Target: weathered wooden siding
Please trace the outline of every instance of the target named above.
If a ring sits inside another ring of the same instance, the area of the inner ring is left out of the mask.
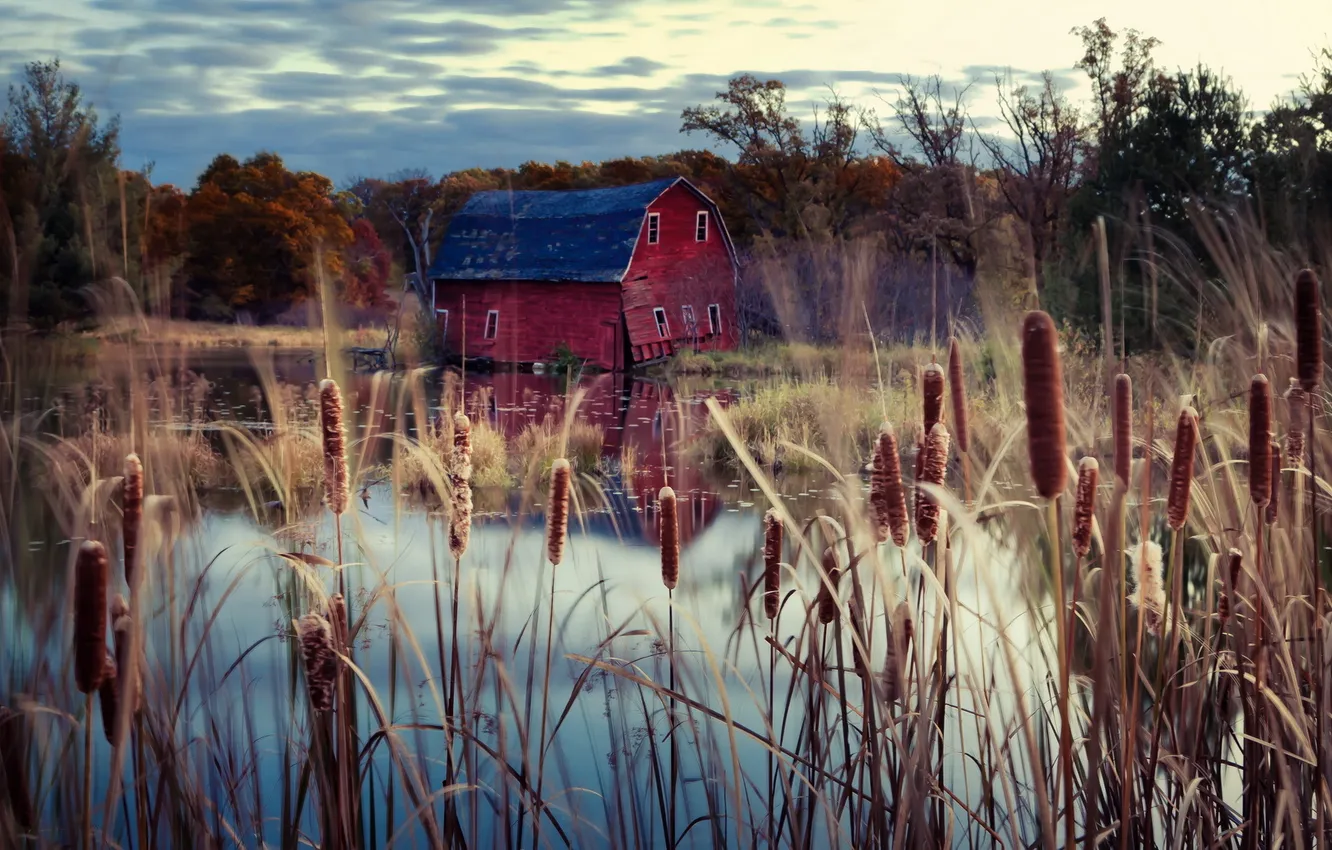
[[[620,322],[621,296],[618,284],[611,283],[507,281],[439,281],[436,286],[436,308],[449,310],[445,341],[450,352],[463,352],[464,312],[466,329],[465,354],[469,357],[489,357],[498,362],[522,363],[548,360],[562,342],[567,344],[574,354],[603,369],[622,369]],[[492,310],[499,310],[498,332],[495,339],[483,338],[488,312]]]
[[[691,346],[681,307],[693,306],[700,350],[733,348],[736,343],[733,263],[714,210],[685,185],[678,183],[660,196],[647,211],[659,215],[660,238],[657,244],[648,243],[648,215],[644,220],[634,255],[623,283],[623,305],[630,344],[635,362],[662,357]],[[707,305],[716,303],[721,309],[722,333],[714,335],[709,332]],[[707,241],[696,242],[696,221],[698,212],[709,212]],[[659,334],[653,311],[659,306],[666,311],[669,334],[664,340]]]

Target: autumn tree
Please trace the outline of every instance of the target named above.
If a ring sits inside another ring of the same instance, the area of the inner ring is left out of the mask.
[[[352,240],[343,253],[343,276],[342,299],[346,304],[361,308],[382,308],[393,304],[387,290],[391,264],[390,255],[380,239],[372,223],[367,218],[357,218],[351,224]]]
[[[333,183],[320,174],[289,171],[277,154],[261,152],[243,163],[226,154],[217,156],[200,177],[187,203],[189,259],[186,268],[192,291],[193,313],[210,318],[224,318],[243,306],[269,317],[316,293],[320,261],[329,275],[340,272],[340,252],[352,239],[351,229],[334,203]]]

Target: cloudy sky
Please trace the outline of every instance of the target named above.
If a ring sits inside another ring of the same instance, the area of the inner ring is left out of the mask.
[[[1176,0],[998,3],[988,0],[902,3],[895,0],[355,0],[0,0],[0,85],[16,80],[24,62],[57,56],[103,114],[121,114],[126,166],[155,162],[155,179],[189,186],[214,154],[225,151],[243,158],[260,149],[276,150],[294,167],[318,170],[337,181],[418,166],[437,173],[473,166],[514,166],[526,160],[596,160],[706,146],[706,139],[679,135],[680,109],[709,100],[733,74],[746,71],[787,81],[796,113],[806,117],[831,84],[852,100],[870,106],[892,97],[900,74],[940,74],[952,84],[974,81],[970,107],[980,122],[993,113],[993,68],[1010,68],[1019,80],[1049,68],[1080,97],[1085,85],[1072,66],[1080,47],[1070,30],[1105,15],[1114,29],[1134,27],[1163,40],[1157,57],[1170,68],[1203,60],[1232,75],[1256,109],[1293,90],[1299,74],[1312,68],[1311,51],[1332,43],[1326,0],[1267,0],[1257,10],[1252,2]]]

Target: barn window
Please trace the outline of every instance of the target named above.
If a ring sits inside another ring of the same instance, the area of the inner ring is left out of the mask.
[[[708,213],[704,211],[697,212],[696,225],[696,242],[707,242],[708,226]]]
[[[667,338],[669,331],[668,322],[665,310],[660,307],[656,307],[653,312],[656,325],[660,338]]]
[[[490,310],[487,314],[483,337],[488,340],[492,340],[497,337],[499,317],[499,310]]]
[[[437,325],[442,337],[447,337],[449,314],[448,309],[442,309],[436,308]]]
[[[660,214],[651,212],[648,216],[648,244],[658,244],[660,233]]]
[[[720,308],[718,304],[712,304],[708,306],[708,316],[710,331],[713,335],[719,335],[721,332],[721,323]]]
[[[681,307],[684,324],[684,328],[687,333],[695,334],[697,330],[696,320],[692,305],[684,305]]]

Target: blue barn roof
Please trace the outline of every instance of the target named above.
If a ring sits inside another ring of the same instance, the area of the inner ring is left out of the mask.
[[[452,280],[510,280],[619,282],[628,269],[648,205],[682,178],[676,177],[622,187],[567,191],[488,191],[476,193],[453,218],[428,274],[430,278]]]

